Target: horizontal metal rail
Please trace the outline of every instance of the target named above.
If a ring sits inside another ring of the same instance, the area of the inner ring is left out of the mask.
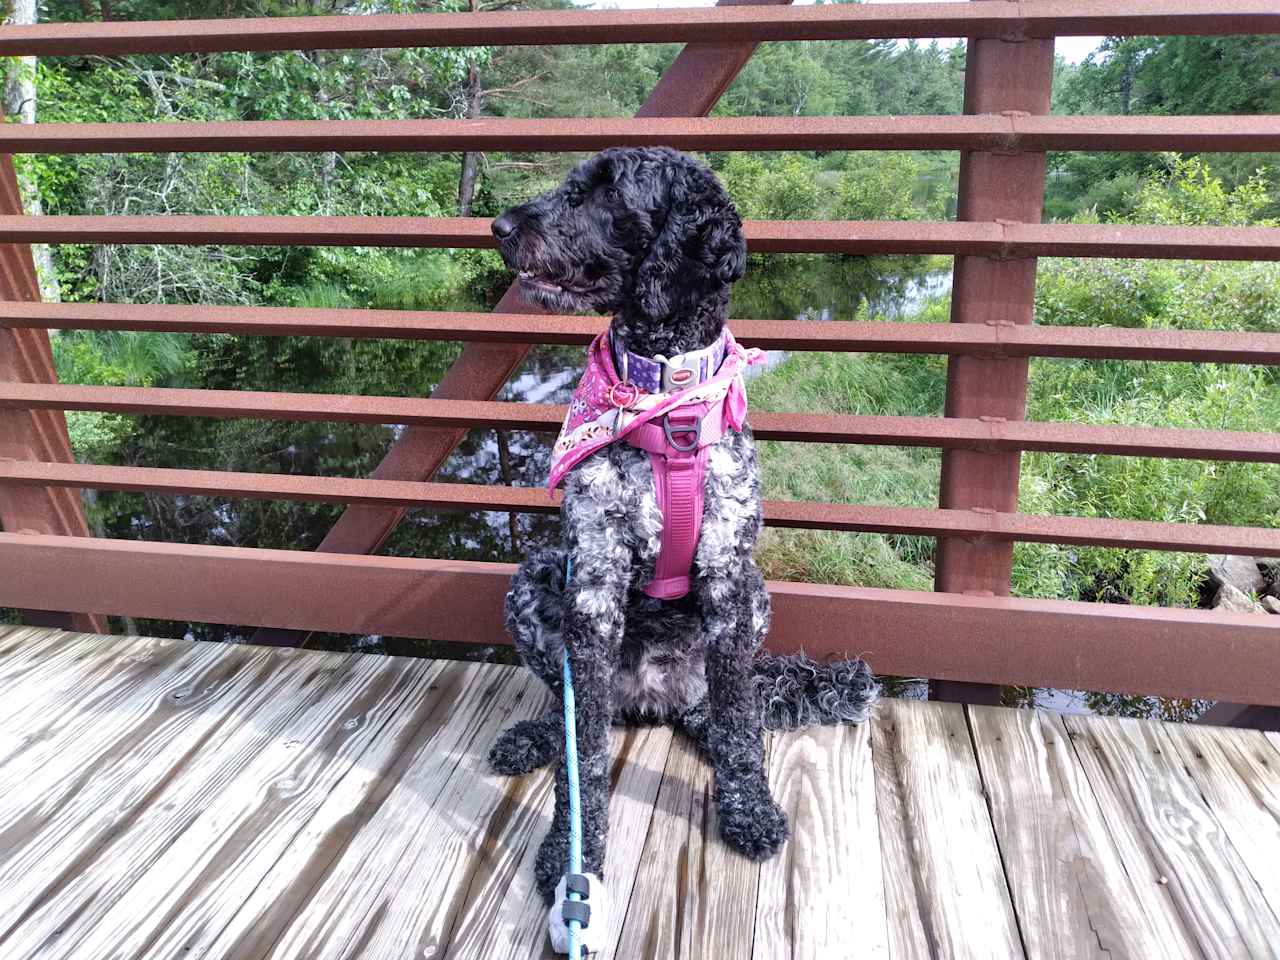
[[[561,496],[540,488],[454,483],[393,481],[332,477],[14,461],[0,461],[0,484],[85,488],[116,491],[357,504],[447,510],[553,513],[559,510]],[[989,537],[1002,540],[1263,556],[1280,555],[1280,529],[1220,526],[990,512],[771,500],[764,502],[764,521],[771,527],[933,536]]]
[[[1012,40],[1039,37],[1090,35],[1207,35],[1280,33],[1280,15],[1272,0],[1128,0],[1121,11],[1111,0],[1040,0],[1034,3],[977,0],[969,3],[840,4],[786,8],[732,6],[703,9],[537,11],[409,15],[302,17],[243,20],[203,20],[54,24],[5,27],[0,36],[0,56],[51,56],[375,48],[382,47],[695,42],[715,43],[895,38],[990,37]]]
[[[864,654],[885,674],[1242,701],[1263,704],[1280,704],[1280,618],[1223,612],[919,592],[770,581],[775,614],[768,645],[777,652],[804,650],[814,656]],[[450,640],[488,644],[508,642],[502,624],[502,599],[514,567],[502,564],[0,533],[0,569],[22,571],[22,577],[0,577],[0,606],[42,608],[70,602],[84,610],[130,616]]]
[[[853,443],[1005,451],[1022,450],[1132,456],[1280,463],[1280,445],[1275,434],[1147,427],[935,417],[832,415],[755,412],[751,418],[756,438],[806,442]],[[567,408],[561,405],[487,401],[462,401],[394,397],[0,382],[0,409],[92,410],[129,414],[369,423],[554,432],[561,426]]]
[[[588,151],[613,146],[668,146],[685,150],[713,151],[814,150],[1155,151],[1280,152],[1280,116],[1079,116],[967,115],[963,116],[532,119],[281,121],[186,123],[48,123],[0,125],[0,153],[48,154],[149,152],[418,151]]]
[[[606,319],[588,316],[318,308],[129,304],[0,302],[0,327],[110,330],[284,336],[318,336],[584,345],[606,328]],[[736,338],[745,345],[775,350],[949,354],[973,354],[1000,357],[1043,357],[1267,364],[1280,364],[1280,334],[1123,328],[947,324],[864,321],[769,321],[744,319],[731,321]]]
[[[1080,224],[1031,224],[998,222],[806,221],[748,221],[743,225],[750,251],[764,253],[905,254],[971,255],[1013,259],[1050,256],[1171,259],[1280,260],[1280,230],[1264,227],[1188,227]],[[262,217],[143,216],[135,217],[59,216],[32,217],[0,216],[0,243],[88,243],[436,247],[490,248],[496,246],[487,218]]]

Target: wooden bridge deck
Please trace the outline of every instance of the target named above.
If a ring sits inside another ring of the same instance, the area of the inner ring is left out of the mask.
[[[508,781],[486,773],[483,754],[504,723],[536,713],[546,696],[524,673],[511,667],[0,628],[0,957],[41,958],[522,958],[544,955],[543,909],[532,893],[530,858],[547,821],[551,793],[546,773]],[[792,816],[796,835],[780,857],[760,866],[730,853],[715,837],[709,771],[683,740],[659,729],[617,733],[609,876],[615,911],[612,958],[1071,958],[1278,957],[1280,949],[1280,739],[1259,733],[938,704],[888,702],[865,729],[823,729],[772,737],[769,760],[776,791]]]

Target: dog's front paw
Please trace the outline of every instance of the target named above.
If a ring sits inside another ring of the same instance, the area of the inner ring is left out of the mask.
[[[511,776],[526,774],[549,764],[559,755],[560,746],[557,734],[544,722],[533,720],[523,720],[515,724],[501,734],[490,751],[488,759],[493,770],[500,774]]]
[[[585,874],[590,888],[586,905],[590,908],[589,918],[586,925],[580,929],[579,942],[588,954],[600,953],[606,946],[605,940],[609,932],[609,917],[607,892],[602,882],[593,874]],[[548,913],[548,931],[553,951],[558,954],[565,954],[569,952],[567,924],[563,916],[563,905],[567,897],[565,877],[561,877],[554,891],[554,898]]]
[[[733,848],[753,860],[765,860],[777,853],[789,836],[788,817],[772,799],[765,787],[757,789],[745,791],[731,790],[717,790],[717,806],[721,837]]]

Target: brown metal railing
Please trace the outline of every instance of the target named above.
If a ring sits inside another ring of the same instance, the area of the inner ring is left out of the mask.
[[[1271,0],[1128,0],[1124,3],[976,0],[967,4],[840,5],[730,4],[703,10],[585,11],[38,26],[0,29],[0,55],[61,55],[526,43],[689,42],[635,119],[69,124],[0,127],[0,152],[377,150],[588,150],[616,144],[666,144],[688,149],[949,149],[962,151],[959,220],[945,223],[751,222],[746,231],[753,252],[956,255],[952,325],[734,321],[743,342],[776,349],[932,353],[949,356],[947,416],[935,418],[756,414],[757,436],[790,441],[930,446],[944,450],[940,510],[770,501],[765,522],[775,526],[925,535],[939,538],[938,594],[774,582],[777,613],[771,646],[820,653],[858,649],[886,673],[938,677],[936,696],[990,697],[972,682],[1052,685],[1280,704],[1280,618],[1009,598],[1009,559],[1014,541],[1280,555],[1280,530],[1018,514],[1018,465],[1022,450],[1280,463],[1278,435],[1024,421],[1027,360],[1035,356],[1265,364],[1280,363],[1280,335],[1032,327],[1036,256],[1280,259],[1280,232],[1266,229],[1040,224],[1045,150],[1280,151],[1280,117],[1047,117],[1054,35],[1280,33],[1280,12]],[[273,217],[22,217],[13,192],[0,214],[0,267],[0,472],[0,603],[21,607],[261,625],[258,640],[294,643],[309,630],[380,633],[493,643],[503,640],[499,611],[509,565],[371,557],[410,507],[544,513],[557,507],[542,491],[428,482],[468,428],[556,430],[564,408],[493,400],[532,342],[585,344],[604,320],[540,315],[508,292],[493,314],[191,306],[37,303],[24,242],[488,247],[488,221],[472,219]],[[57,385],[48,356],[48,328],[460,340],[468,345],[431,398],[361,397]],[[965,117],[705,118],[761,40],[905,37],[969,36]],[[351,479],[72,464],[61,410],[402,424],[408,427],[370,479]],[[349,507],[316,553],[88,539],[74,488],[326,501]]]

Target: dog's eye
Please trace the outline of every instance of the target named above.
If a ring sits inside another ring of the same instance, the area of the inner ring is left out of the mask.
[[[602,192],[605,200],[610,203],[617,203],[621,198],[621,192],[615,187],[611,185],[604,187]]]

